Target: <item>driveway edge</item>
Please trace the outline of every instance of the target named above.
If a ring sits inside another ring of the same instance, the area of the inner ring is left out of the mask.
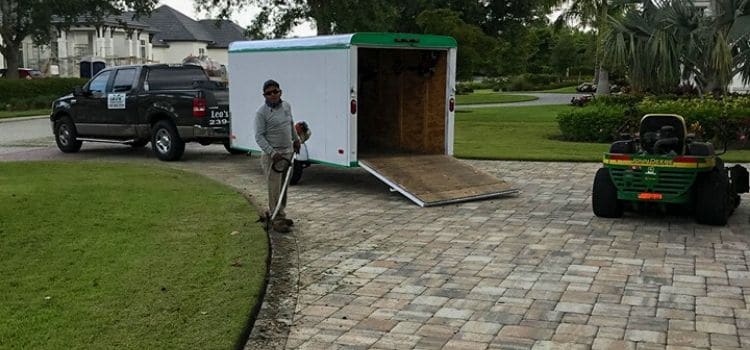
[[[287,341],[297,304],[299,275],[299,261],[296,228],[292,233],[286,234],[278,233],[272,230],[268,232],[270,251],[270,264],[268,269],[267,284],[263,297],[262,304],[252,327],[249,337],[243,349],[284,349]],[[263,207],[254,201],[252,197],[246,196],[247,200],[257,208]]]

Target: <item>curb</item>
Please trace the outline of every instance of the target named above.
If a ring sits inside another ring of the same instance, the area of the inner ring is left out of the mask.
[[[46,118],[49,118],[49,115],[39,115],[35,116],[20,117],[8,118],[0,118],[0,123],[12,122],[30,120]]]

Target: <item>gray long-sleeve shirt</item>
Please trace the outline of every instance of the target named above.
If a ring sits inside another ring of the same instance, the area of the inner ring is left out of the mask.
[[[255,120],[255,140],[264,153],[272,155],[275,153],[289,153],[293,152],[292,142],[300,140],[294,129],[294,123],[290,104],[283,100],[280,106],[273,109],[264,104],[257,109]]]

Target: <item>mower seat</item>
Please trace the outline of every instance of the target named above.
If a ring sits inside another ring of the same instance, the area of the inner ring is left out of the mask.
[[[684,118],[678,115],[662,114],[648,114],[642,118],[640,125],[640,131],[641,149],[650,154],[663,155],[669,154],[678,155],[685,155],[687,129],[685,123]]]

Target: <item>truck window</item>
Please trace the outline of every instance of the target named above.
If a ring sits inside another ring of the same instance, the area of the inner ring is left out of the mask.
[[[147,80],[149,88],[149,90],[173,90],[190,89],[208,81],[208,77],[202,69],[190,68],[178,68],[158,69],[159,68],[150,70]]]
[[[107,71],[102,73],[97,76],[89,83],[88,90],[93,93],[98,93],[102,94],[105,92],[106,88],[111,72],[112,71]]]
[[[128,69],[122,69],[118,70],[115,76],[113,87],[113,92],[126,92],[131,90],[133,86],[135,80],[136,74],[136,68],[130,68]]]

